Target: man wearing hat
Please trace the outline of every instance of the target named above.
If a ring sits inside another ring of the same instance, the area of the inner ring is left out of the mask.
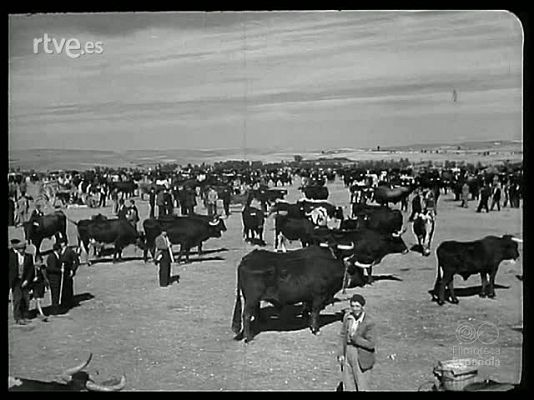
[[[376,345],[375,336],[375,324],[364,310],[365,300],[360,294],[354,294],[349,301],[350,309],[344,315],[342,327],[339,336],[339,341],[337,355],[338,362],[341,364],[343,380],[344,390],[349,391],[365,391],[369,390],[368,379],[369,381],[369,372],[372,368],[375,362],[375,349]]]
[[[16,324],[20,325],[24,325],[28,322],[27,320],[30,302],[30,288],[29,284],[33,279],[34,268],[33,261],[33,257],[25,252],[26,247],[25,243],[17,239],[11,240],[11,248],[9,251],[9,288],[12,292],[13,304],[13,314]]]
[[[170,284],[171,278],[171,262],[175,262],[174,261],[171,244],[166,231],[162,230],[161,234],[155,238],[156,254],[156,264],[159,264],[159,281],[160,287],[166,287]]]
[[[49,280],[51,295],[51,302],[52,302],[50,315],[57,315],[59,311],[60,297],[60,292],[64,283],[64,268],[61,259],[62,244],[57,242],[53,246],[53,252],[48,255],[46,262],[46,272]]]

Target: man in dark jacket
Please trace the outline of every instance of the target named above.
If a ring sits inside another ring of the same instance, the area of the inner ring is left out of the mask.
[[[9,259],[8,263],[9,275],[9,288],[12,292],[13,306],[13,316],[17,325],[24,325],[27,323],[30,301],[29,284],[33,281],[34,268],[33,257],[29,254],[25,254],[26,245],[18,239],[13,239],[11,242],[11,248],[9,251]]]
[[[365,301],[362,295],[356,294],[350,298],[350,310],[345,314],[339,337],[337,356],[338,361],[341,365],[342,370],[344,391],[365,391],[369,390],[369,371],[373,368],[375,361],[375,349],[376,345],[375,328],[375,324],[364,311]]]
[[[48,257],[46,263],[47,264],[46,271],[49,279],[52,303],[51,311],[50,315],[57,315],[61,309],[68,308],[74,306],[73,285],[73,278],[79,265],[79,259],[76,252],[72,249],[67,247],[65,241],[61,241],[53,245],[53,251]]]
[[[154,218],[155,216],[156,195],[156,192],[154,187],[150,188],[149,199],[150,211],[149,218]]]
[[[501,199],[501,186],[499,182],[497,182],[494,187],[493,189],[492,198],[492,202],[490,210],[493,211],[493,210],[496,204],[497,206],[497,210],[500,211],[501,209],[500,201]]]
[[[159,264],[159,281],[160,287],[167,287],[171,282],[171,262],[174,262],[174,259],[172,251],[172,247],[166,231],[162,230],[161,234],[156,237],[155,241],[156,251],[156,255],[155,259],[157,264]]]
[[[156,198],[156,204],[158,208],[158,217],[161,217],[165,215],[165,210],[166,212],[165,205],[165,195],[163,190],[161,190],[157,193]]]
[[[485,209],[487,213],[489,213],[488,202],[491,192],[489,186],[490,185],[485,184],[484,185],[480,193],[480,201],[476,213],[480,213],[483,207]]]
[[[417,188],[414,198],[412,200],[412,211],[408,221],[412,222],[417,216],[419,214],[422,212],[422,198],[420,194],[420,192]]]

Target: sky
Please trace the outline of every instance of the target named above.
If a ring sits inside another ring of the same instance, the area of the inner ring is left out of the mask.
[[[382,147],[422,143],[454,143],[477,140],[522,140],[522,114],[523,34],[521,22],[507,11],[430,11],[422,12],[319,11],[315,12],[202,12],[54,14],[9,15],[9,54],[8,141],[10,150],[49,148],[119,150],[270,148],[297,150]],[[76,39],[83,46],[92,41],[93,54],[69,57],[61,40]],[[52,54],[46,53],[42,42],[34,43],[45,35],[56,41],[47,45]]]

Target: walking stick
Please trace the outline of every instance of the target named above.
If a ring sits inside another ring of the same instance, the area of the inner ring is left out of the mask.
[[[59,301],[59,305],[61,304],[62,300],[63,289],[64,279],[64,268],[62,263],[61,272],[60,290]]]

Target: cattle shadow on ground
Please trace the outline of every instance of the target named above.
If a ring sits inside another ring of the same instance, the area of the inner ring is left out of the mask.
[[[457,297],[465,297],[478,296],[482,289],[481,285],[477,286],[474,286],[462,288],[454,288],[454,292]],[[508,289],[511,287],[503,285],[495,284],[493,289]],[[445,298],[449,298],[450,294],[449,289],[445,289]],[[433,295],[437,295],[432,287],[428,292],[429,294]]]
[[[204,255],[221,252],[226,252],[230,250],[226,248],[219,248],[221,249],[216,249],[202,250],[202,255]],[[198,249],[194,249],[196,250],[190,250],[189,254],[194,255],[192,254],[197,254],[198,256]],[[174,250],[173,248],[173,255],[177,256],[180,252],[179,250]]]
[[[183,256],[180,262],[181,265],[187,264],[190,264],[198,262],[213,261],[224,261],[225,259],[221,257],[217,256],[215,257],[204,257],[190,258],[189,261],[185,261],[185,259]],[[175,257],[176,261],[177,261],[177,256]]]
[[[57,315],[65,315],[71,310],[80,306],[82,302],[88,301],[89,300],[94,299],[95,296],[90,293],[80,293],[82,294],[77,294],[73,296],[73,304],[69,307],[60,307]],[[52,310],[52,305],[47,305],[49,306],[42,307],[43,313],[48,316],[49,316]],[[30,319],[34,319],[37,318],[37,311],[38,310],[34,309],[29,312]]]
[[[129,256],[127,257],[123,257],[114,261],[113,258],[98,258],[90,259],[90,265],[88,266],[92,266],[96,264],[104,264],[108,263],[115,264],[120,264],[124,262],[131,261],[144,261],[144,257],[142,256]],[[85,259],[83,259],[84,264],[85,263]]]
[[[309,318],[302,315],[303,309],[303,305],[286,305],[280,312],[273,306],[269,306],[261,308],[260,317],[257,324],[253,324],[255,327],[254,334],[256,335],[262,332],[276,331],[280,332],[297,331],[305,329],[309,329]],[[343,315],[339,313],[333,314],[327,314],[321,313],[318,320],[319,328],[342,320]]]
[[[372,275],[372,283],[371,285],[378,281],[385,280],[399,281],[403,281],[402,279],[393,275]],[[364,287],[365,285],[369,285],[368,283],[360,279],[353,279],[346,287],[346,289],[349,289],[359,287]]]

